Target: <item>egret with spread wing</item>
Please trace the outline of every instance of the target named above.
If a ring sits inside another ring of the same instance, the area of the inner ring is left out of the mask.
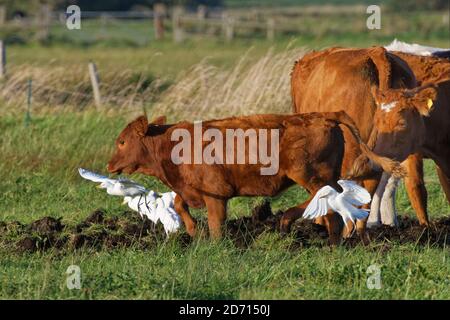
[[[164,206],[167,207],[174,207],[174,202],[176,194],[175,192],[171,191],[170,192],[166,192],[161,194],[161,198],[164,203]]]
[[[362,220],[368,216],[368,211],[363,209],[356,208],[356,206],[360,206],[367,204],[371,201],[371,197],[367,190],[352,181],[346,180],[339,180],[338,183],[342,188],[344,190],[340,193],[330,186],[326,186],[319,189],[314,197],[305,210],[302,218],[313,219],[326,215],[330,209],[340,214],[342,217],[346,226],[349,220],[355,223],[355,220]]]
[[[87,170],[79,167],[79,174],[85,179],[101,183],[98,187],[102,189],[106,189],[108,194],[116,196],[133,197],[144,194],[149,191],[144,187],[131,180],[121,178],[119,179],[112,179]]]
[[[181,224],[181,218],[171,206],[166,206],[162,198],[158,198],[156,201],[156,214],[159,219],[163,225],[165,231],[167,236],[171,233],[175,232],[180,228]]]
[[[159,194],[151,190],[150,191],[133,181],[121,178],[119,179],[112,179],[84,169],[78,168],[80,175],[85,179],[100,183],[99,188],[106,189],[108,194],[118,196],[124,196],[123,204],[127,204],[134,211],[138,212],[143,219],[145,216],[155,224],[159,221],[162,223],[167,236],[171,233],[175,233],[180,227],[182,223],[181,218],[174,209],[174,201],[176,193],[172,191],[161,194]]]

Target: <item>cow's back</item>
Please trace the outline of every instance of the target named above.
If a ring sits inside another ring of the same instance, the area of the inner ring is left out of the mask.
[[[344,110],[354,119],[363,138],[366,142],[372,129],[372,121],[376,106],[370,89],[374,86],[391,88],[408,87],[414,87],[416,83],[414,76],[406,63],[394,55],[386,52],[383,48],[361,49],[352,49],[333,48],[305,55],[302,59],[295,64],[291,79],[291,92],[294,111],[302,113],[307,112],[328,112]]]
[[[422,56],[416,55],[400,52],[395,52],[393,53],[407,63],[412,70],[419,84],[423,84],[432,82],[436,82],[443,78],[450,78],[450,60],[432,56]]]

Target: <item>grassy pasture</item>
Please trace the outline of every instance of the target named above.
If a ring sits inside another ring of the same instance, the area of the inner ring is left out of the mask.
[[[282,238],[271,232],[257,238],[250,248],[244,250],[237,248],[229,239],[215,244],[200,238],[186,248],[172,239],[154,249],[144,250],[130,248],[97,251],[89,248],[68,252],[51,251],[40,253],[17,253],[5,246],[1,247],[0,294],[1,298],[96,298],[105,299],[128,298],[223,298],[304,299],[311,298],[402,299],[431,298],[450,299],[449,283],[450,265],[448,248],[428,246],[392,244],[388,251],[379,243],[366,247],[328,249],[314,246],[308,248],[289,250],[292,237]],[[120,201],[97,191],[92,184],[81,180],[77,175],[76,168],[80,166],[102,171],[111,151],[114,137],[126,123],[123,117],[87,112],[80,114],[65,113],[58,115],[36,116],[30,128],[24,128],[21,117],[2,117],[0,124],[2,135],[1,189],[2,199],[0,203],[0,220],[29,222],[44,216],[63,217],[64,224],[76,224],[97,208],[103,208],[112,216],[122,213]],[[427,162],[427,184],[430,196],[430,211],[433,219],[450,214],[431,164]],[[294,187],[272,201],[273,210],[284,209],[304,199],[305,195],[301,188]],[[80,265],[82,272],[83,290],[68,290],[65,286],[65,270],[72,264]],[[236,198],[230,202],[230,218],[249,214],[250,210],[259,199]],[[375,263],[382,267],[382,290],[369,290],[366,286],[366,268]],[[135,179],[154,189],[162,191],[167,189],[154,179],[134,175]],[[402,188],[399,195],[399,209],[402,214],[412,214],[408,201]],[[193,212],[200,218],[205,214],[203,210]]]
[[[191,39],[177,46],[168,40],[158,44],[148,43],[138,47],[99,45],[82,48],[73,45],[25,46],[16,45],[8,47],[8,72],[21,86],[13,94],[4,89],[8,82],[0,85],[0,221],[29,223],[44,216],[61,217],[64,224],[75,225],[97,208],[102,208],[112,217],[123,213],[120,199],[110,197],[79,177],[76,168],[83,167],[102,172],[112,152],[114,139],[126,123],[145,108],[150,115],[166,113],[171,121],[187,118],[193,119],[261,111],[290,112],[288,75],[293,62],[305,49],[326,47],[331,45],[362,46],[388,43],[393,37],[370,38],[364,35],[338,36],[329,35],[319,39],[311,37],[285,37],[273,43],[262,40],[239,39],[228,45],[216,39]],[[259,235],[248,249],[237,248],[229,238],[214,244],[202,238],[185,247],[173,238],[154,248],[143,250],[138,247],[96,250],[87,248],[71,251],[52,250],[34,253],[18,253],[10,246],[0,242],[0,298],[37,299],[204,299],[450,299],[450,253],[447,247],[417,244],[379,243],[354,248],[340,247],[332,250],[322,245],[292,249],[293,235],[283,238],[270,232]],[[87,74],[87,62],[92,59],[98,64],[104,96],[128,99],[131,93],[125,88],[140,90],[141,103],[108,102],[106,110],[96,112],[91,103],[74,98],[64,102],[52,91],[44,91],[39,85],[90,95]],[[449,216],[450,210],[439,184],[432,161],[426,161],[426,180],[429,197],[429,211],[432,219]],[[304,200],[307,194],[299,188],[294,187],[272,200],[273,211],[285,209]],[[261,198],[235,198],[229,204],[229,218],[248,216],[252,207],[260,202]],[[24,127],[24,117],[26,96],[23,84],[32,75],[35,84],[31,125]],[[80,266],[82,273],[82,290],[66,289],[66,268],[74,264]],[[366,285],[368,267],[373,264],[381,266],[381,290],[369,290]],[[447,38],[411,34],[409,40],[436,46],[448,46]],[[399,213],[415,217],[402,185],[397,196]],[[132,178],[157,191],[167,191],[166,187],[155,179],[135,174]],[[140,87],[136,78],[160,85]],[[206,216],[204,210],[194,210],[194,215],[199,218]],[[257,88],[264,88],[264,95],[258,94]],[[82,111],[77,104],[85,103]]]

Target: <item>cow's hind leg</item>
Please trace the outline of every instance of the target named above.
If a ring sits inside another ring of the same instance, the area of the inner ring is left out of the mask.
[[[342,224],[343,226],[342,220],[339,214],[331,211],[325,216],[325,225],[327,229],[329,236],[329,241],[330,245],[335,246],[340,244],[342,237]]]
[[[285,212],[281,218],[280,225],[280,229],[281,233],[285,234],[290,232],[291,226],[293,222],[301,217],[306,208],[313,198],[313,196],[315,193],[314,191],[307,200],[301,204],[295,207],[290,208],[286,211]]]
[[[296,183],[306,189],[310,196],[306,201],[302,203],[295,207],[288,209],[283,215],[280,222],[280,229],[281,233],[285,234],[290,232],[291,226],[294,221],[300,218],[308,205],[317,191],[326,184],[318,179],[316,178],[309,179],[305,176],[304,172],[300,171],[301,172],[290,172],[288,175],[289,178]]]
[[[191,215],[189,211],[189,207],[179,195],[176,195],[174,203],[174,207],[176,212],[180,215],[185,225],[186,230],[188,234],[192,237],[194,237],[196,233],[196,222],[194,218]]]
[[[450,204],[450,178],[446,176],[444,172],[438,167],[440,166],[436,166],[436,168],[440,182],[448,201]]]
[[[226,214],[227,200],[221,199],[216,198],[208,196],[204,196],[204,200],[207,208],[208,214],[208,225],[211,239],[220,239],[222,236],[222,228],[224,223],[226,219]]]
[[[405,162],[407,170],[407,175],[405,178],[405,186],[412,206],[415,211],[418,218],[419,222],[422,226],[429,226],[429,222],[427,212],[427,191],[425,187],[424,179],[423,166],[423,160],[421,156],[417,154],[414,154],[409,156]]]

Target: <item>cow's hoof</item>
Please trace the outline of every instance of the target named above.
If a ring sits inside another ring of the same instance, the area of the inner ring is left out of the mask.
[[[280,234],[281,236],[285,236],[289,234],[291,231],[291,227],[292,223],[289,221],[281,219],[280,224]]]
[[[366,227],[367,228],[374,228],[378,227],[382,225],[380,221],[372,221],[374,222],[370,221],[372,222],[367,222]]]

